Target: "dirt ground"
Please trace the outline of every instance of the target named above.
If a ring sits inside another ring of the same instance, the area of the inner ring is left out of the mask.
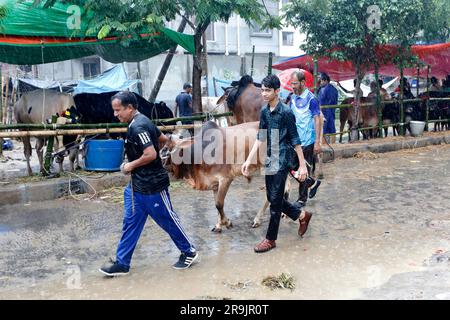
[[[69,199],[0,207],[0,299],[280,299],[450,299],[450,178],[450,145],[442,145],[382,154],[363,154],[351,159],[339,159],[324,165],[324,180],[315,198],[308,201],[307,209],[314,213],[307,233],[303,239],[297,236],[298,222],[282,220],[276,249],[259,255],[253,252],[253,247],[264,237],[268,222],[268,212],[261,227],[253,230],[250,225],[265,196],[262,177],[256,178],[250,185],[240,178],[232,184],[224,208],[235,226],[218,234],[210,232],[217,219],[212,192],[196,191],[177,181],[170,187],[173,205],[186,229],[199,250],[201,261],[188,270],[175,270],[170,267],[178,258],[179,253],[167,235],[149,219],[134,254],[130,275],[112,279],[103,277],[97,270],[108,258],[114,256],[121,229],[122,208],[115,189],[90,201]],[[264,278],[288,273],[293,279],[294,289],[270,289],[261,284]],[[297,187],[291,192],[291,199],[296,199]]]

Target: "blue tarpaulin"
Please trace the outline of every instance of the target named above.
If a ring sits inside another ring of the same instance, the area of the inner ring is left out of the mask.
[[[122,65],[117,65],[107,70],[102,74],[90,80],[80,80],[74,90],[74,95],[82,93],[96,93],[96,94],[114,91],[120,91],[129,89],[131,91],[137,91],[136,85],[142,80],[135,79],[131,80],[128,79],[125,71]]]

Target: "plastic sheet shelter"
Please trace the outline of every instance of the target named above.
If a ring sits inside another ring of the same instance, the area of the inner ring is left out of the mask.
[[[82,93],[102,93],[116,91],[120,91],[135,88],[140,80],[136,79],[130,80],[127,76],[125,71],[122,65],[117,65],[105,71],[100,75],[92,79],[88,80],[79,80],[77,85],[74,89],[74,95]]]
[[[441,78],[445,78],[450,72],[450,42],[430,45],[413,45],[411,48],[412,53],[417,55],[420,60],[426,65],[431,65],[431,75]],[[318,59],[318,72],[327,72],[331,79],[337,81],[355,78],[355,69],[351,61],[345,61],[331,60],[327,57],[322,57]],[[313,70],[314,62],[312,56],[304,54],[296,57],[285,59],[273,65],[273,69],[282,70],[293,68],[302,68],[308,70]],[[388,58],[388,62],[380,65],[378,73],[383,75],[394,76],[399,76],[399,68]],[[396,54],[398,47],[391,45],[385,45],[380,47],[376,50],[376,54],[381,57],[392,57]],[[417,68],[404,68],[404,75],[411,76],[417,76]],[[427,66],[422,66],[419,71],[421,77],[426,77],[427,73]],[[369,65],[363,70],[367,73],[375,73],[373,65]]]
[[[165,51],[176,44],[180,45],[192,54],[195,52],[193,36],[182,34],[166,28],[157,33],[151,33],[143,29],[138,40],[130,40],[129,46],[125,46],[117,35],[112,35],[100,40],[95,35],[87,36],[88,22],[93,13],[88,11],[84,12],[82,7],[77,7],[66,3],[58,2],[50,8],[43,8],[43,5],[33,6],[33,1],[0,0],[0,6],[6,9],[6,16],[0,20],[0,62],[22,65],[42,64],[79,58],[93,55],[97,55],[112,63],[131,62],[137,62],[149,58]]]

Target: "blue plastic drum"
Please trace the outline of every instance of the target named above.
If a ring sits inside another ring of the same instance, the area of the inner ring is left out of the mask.
[[[91,140],[85,143],[86,152],[85,157],[85,170],[92,171],[120,171],[120,166],[123,161],[124,155],[124,140]]]

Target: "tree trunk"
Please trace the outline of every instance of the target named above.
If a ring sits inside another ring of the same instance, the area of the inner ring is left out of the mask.
[[[196,31],[194,35],[195,50],[195,54],[193,57],[193,64],[192,87],[193,111],[193,113],[202,113],[201,88],[202,66],[202,36],[203,32]]]
[[[208,69],[207,50],[207,44],[206,37],[205,33],[203,33],[202,38],[203,51],[202,56],[202,75],[206,76],[205,77],[205,95],[208,96],[209,96],[209,84]]]
[[[149,98],[148,100],[153,103],[155,101],[160,89],[166,74],[170,66],[172,59],[178,45],[174,45],[176,46],[171,47],[168,53],[162,66],[157,79],[155,83]],[[184,30],[187,22],[183,18],[177,30],[177,32],[182,33]]]
[[[143,96],[143,86],[142,82],[141,67],[140,62],[137,62],[137,66],[138,76],[137,78],[140,80],[137,85],[138,92],[140,96]]]
[[[359,125],[358,120],[359,122],[359,118],[360,96],[360,86],[362,78],[361,73],[361,67],[359,63],[356,63],[355,68],[356,66],[356,79],[357,79],[356,83],[354,100],[354,104],[352,116],[351,140],[353,142],[357,141],[359,137],[359,133],[357,129]]]

